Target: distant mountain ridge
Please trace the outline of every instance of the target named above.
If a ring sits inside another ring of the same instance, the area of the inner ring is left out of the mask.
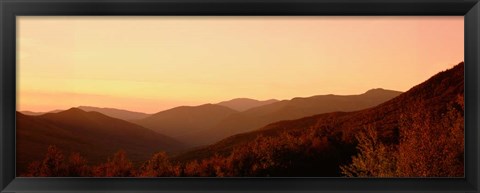
[[[69,152],[79,152],[94,163],[104,161],[115,152],[121,149],[125,150],[133,161],[143,161],[151,156],[152,153],[159,151],[173,151],[184,148],[183,144],[170,137],[158,133],[138,125],[122,120],[110,117],[97,112],[87,112],[77,108],[70,109],[57,113],[49,113],[38,116],[30,116],[17,112],[17,160],[22,160],[18,164],[19,171],[23,171],[29,162],[42,158],[45,151],[49,145],[55,145]]]
[[[238,98],[227,101],[224,101],[216,104],[223,106],[228,107],[235,110],[240,112],[253,108],[261,106],[266,105],[277,102],[280,100],[273,99],[261,101],[253,99],[247,98]]]
[[[247,132],[277,121],[294,119],[321,113],[340,111],[354,111],[375,106],[393,98],[402,93],[400,92],[391,90],[379,89],[373,89],[359,95],[321,95],[302,98],[298,97],[291,100],[286,100],[280,101],[274,100],[260,101],[242,98],[238,99],[234,99],[216,104],[206,104],[198,106],[182,106],[159,112],[143,119],[133,121],[134,123],[167,135],[187,144],[192,147],[207,145],[215,142],[221,139],[238,133]],[[251,102],[256,105],[262,105],[240,112],[222,105],[243,105]]]
[[[103,108],[87,106],[80,106],[76,108],[89,112],[97,112],[113,118],[125,120],[166,135],[182,142],[191,147],[211,144],[223,138],[239,133],[251,131],[277,121],[295,119],[321,113],[340,111],[354,111],[374,106],[386,101],[400,94],[402,92],[382,89],[371,89],[365,93],[358,95],[320,95],[309,97],[297,97],[290,100],[285,100],[279,101],[274,99],[263,101],[245,98],[239,98],[214,104],[207,104],[196,106],[180,106],[153,114],[148,114],[144,113],[112,108]],[[244,109],[248,109],[240,112],[231,108]],[[28,114],[31,115],[45,115],[45,113]],[[63,112],[59,110],[55,112]]]
[[[195,135],[212,127],[225,118],[230,115],[237,112],[236,111],[224,106],[212,104],[203,104],[205,105],[193,106],[182,106],[159,112],[140,120],[132,121],[135,123],[158,132],[165,134],[178,139],[185,135],[192,134],[190,135]]]
[[[400,95],[403,92],[376,88],[378,89],[372,89],[362,94],[356,95],[319,95],[305,98],[297,97],[290,100],[284,100],[270,104],[250,109],[243,112],[236,113],[229,116],[207,132],[205,132],[203,136],[197,137],[198,145],[203,145],[212,143],[229,136],[240,133],[251,131],[259,128],[271,123],[283,120],[291,120],[323,113],[342,111],[347,112],[360,110],[376,106]],[[192,140],[193,136],[188,139]]]
[[[19,112],[25,115],[36,116],[42,115],[48,113],[57,113],[62,111],[64,110],[54,110],[46,112],[42,112],[26,111],[21,111]]]
[[[150,114],[139,112],[130,111],[121,109],[111,108],[103,108],[88,106],[80,106],[76,108],[78,108],[88,112],[95,111],[111,117],[129,121],[134,120],[142,119],[147,117],[151,115]]]

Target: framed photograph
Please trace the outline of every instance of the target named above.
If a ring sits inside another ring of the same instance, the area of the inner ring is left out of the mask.
[[[241,1],[145,0],[141,1],[125,0],[100,1],[82,0],[1,0],[0,131],[0,192],[290,192],[479,192],[479,84],[480,6],[477,0],[385,0],[381,1],[325,0],[253,0]]]

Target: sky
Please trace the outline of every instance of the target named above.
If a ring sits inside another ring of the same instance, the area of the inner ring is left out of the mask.
[[[187,105],[191,106],[218,102],[243,97],[260,100],[275,99],[279,100],[327,94],[349,95],[363,93],[372,88],[380,88],[405,91],[443,70],[450,68],[464,60],[464,16],[368,16],[360,17],[338,16],[284,16],[280,17],[248,16],[138,16],[134,17],[106,16],[17,16],[17,110],[42,112],[79,106],[109,107],[149,113],[153,113],[179,106]]]

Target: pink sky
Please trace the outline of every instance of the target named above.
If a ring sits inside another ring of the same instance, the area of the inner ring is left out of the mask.
[[[360,94],[372,88],[381,88],[404,91],[424,81],[438,72],[447,69],[464,60],[464,37],[463,16],[424,17],[344,17],[183,17],[58,17],[18,16],[17,93],[17,110],[45,111],[68,108],[82,105],[117,108],[152,113],[182,105],[197,105],[244,97],[262,100],[269,99],[286,99],[324,94]]]

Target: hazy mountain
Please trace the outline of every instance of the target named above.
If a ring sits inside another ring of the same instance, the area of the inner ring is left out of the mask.
[[[285,100],[254,108],[238,113],[232,114],[226,118],[209,130],[197,136],[187,136],[182,140],[198,143],[195,145],[201,145],[210,144],[226,137],[239,133],[251,131],[271,123],[283,120],[290,120],[323,113],[341,111],[347,112],[360,110],[376,106],[389,100],[401,94],[401,92],[382,89],[372,89],[362,94],[356,95],[321,95],[303,98],[298,97],[291,100]]]
[[[62,111],[64,110],[52,110],[54,111],[45,112],[41,112],[25,111],[20,111],[22,114],[27,115],[35,116],[42,115],[48,113],[57,113]]]
[[[224,101],[217,104],[223,106],[224,106],[235,110],[241,112],[252,108],[270,104],[277,102],[279,101],[275,99],[266,100],[264,101],[254,100],[256,99],[242,98],[237,98],[228,101]]]
[[[373,89],[359,95],[340,96],[336,95],[325,95],[281,101],[239,112],[223,106],[209,104],[192,107],[179,107],[158,113],[138,121],[163,131],[179,134],[175,137],[188,141],[189,145],[203,143],[225,134],[219,125],[224,124],[231,129],[239,125],[251,131],[227,137],[215,144],[177,155],[173,158],[174,164],[185,169],[182,174],[190,176],[329,176],[341,176],[340,167],[352,163],[352,156],[365,153],[357,159],[368,159],[369,166],[368,171],[389,175],[397,175],[409,177],[460,177],[464,175],[464,66],[463,62],[453,68],[439,73],[404,93],[379,89]],[[110,117],[98,112],[86,112],[76,107],[59,113],[30,116],[17,112],[17,171],[22,172],[29,162],[42,159],[48,145],[56,145],[68,153],[79,152],[93,164],[104,161],[117,150],[124,149],[136,166],[150,157],[153,152],[185,150],[185,146],[172,138],[162,135],[144,127],[122,120]],[[273,121],[255,129],[249,128],[266,120],[270,121],[279,117],[282,121]],[[365,162],[353,162],[361,165],[357,171],[365,174]],[[365,129],[376,134],[369,133],[361,135]],[[318,111],[327,112],[304,116]],[[240,117],[240,121],[231,118]],[[387,101],[377,105],[382,100]]]
[[[95,111],[111,117],[129,121],[134,120],[142,119],[147,117],[151,115],[149,114],[148,114],[140,112],[135,112],[126,110],[111,108],[103,108],[87,106],[80,106],[76,108],[78,108],[88,112]]]
[[[236,111],[223,106],[211,104],[204,104],[206,105],[194,106],[182,106],[159,112],[146,118],[135,121],[133,122],[145,127],[178,139],[185,135],[195,135],[206,130],[211,128],[229,115],[236,113]],[[190,141],[184,141],[188,143]]]
[[[104,161],[117,150],[122,149],[126,151],[131,159],[135,162],[143,161],[151,156],[152,153],[159,151],[171,151],[180,149],[184,147],[181,143],[171,138],[135,124],[122,120],[110,117],[97,112],[87,112],[77,108],[73,108],[57,113],[49,113],[38,116],[29,116],[17,112],[17,161],[19,171],[24,170],[29,162],[43,158],[45,152],[49,145],[55,145],[67,152],[78,152],[83,155],[90,161],[95,163]]]
[[[91,112],[97,112],[115,118],[126,120],[174,138],[182,142],[188,146],[198,146],[210,144],[221,139],[231,135],[252,130],[276,121],[283,120],[294,119],[320,113],[338,111],[352,111],[367,108],[381,103],[399,94],[399,92],[380,89],[373,89],[361,95],[342,96],[334,95],[324,95],[305,98],[295,98],[291,100],[278,101],[274,100],[259,101],[251,99],[240,98],[215,104],[208,104],[197,106],[183,106],[163,111],[150,115],[144,113],[134,112],[119,109],[82,106],[77,108]],[[232,106],[232,108],[244,108],[256,106],[240,113],[226,106]]]
[[[321,114],[294,120],[276,122],[250,132],[235,135],[227,138],[215,144],[177,156],[176,160],[183,161],[209,159],[216,155],[225,156],[230,155],[233,150],[245,147],[255,149],[259,155],[272,153],[271,147],[277,147],[282,145],[269,147],[264,144],[285,144],[284,140],[293,140],[285,143],[299,147],[304,147],[295,152],[284,152],[276,149],[276,152],[290,157],[281,156],[271,162],[277,164],[287,163],[291,167],[280,170],[271,171],[269,175],[290,175],[339,176],[339,165],[348,163],[357,152],[355,136],[362,130],[370,127],[379,132],[379,138],[383,143],[397,145],[406,157],[402,157],[403,164],[408,163],[420,162],[425,163],[433,156],[438,160],[427,166],[432,170],[433,165],[440,170],[432,172],[435,176],[444,171],[441,166],[455,162],[451,167],[458,167],[452,170],[462,172],[463,154],[463,144],[464,80],[464,66],[463,62],[453,68],[437,74],[426,81],[412,88],[408,91],[378,106],[354,112],[337,112]],[[240,160],[248,158],[249,151],[239,151],[234,155]],[[264,139],[268,137],[269,141],[263,142],[263,146],[258,146],[258,139]],[[363,95],[383,93],[379,90],[373,90]],[[310,136],[314,136],[311,143],[303,144]],[[309,148],[318,148],[311,155],[307,152]],[[410,172],[414,174],[422,168],[415,168]],[[296,137],[285,137],[287,132]],[[451,155],[451,158],[442,158],[443,155]],[[217,163],[223,163],[219,158],[215,158]],[[307,153],[312,157],[301,157]],[[421,157],[421,159],[415,159],[411,157]]]

